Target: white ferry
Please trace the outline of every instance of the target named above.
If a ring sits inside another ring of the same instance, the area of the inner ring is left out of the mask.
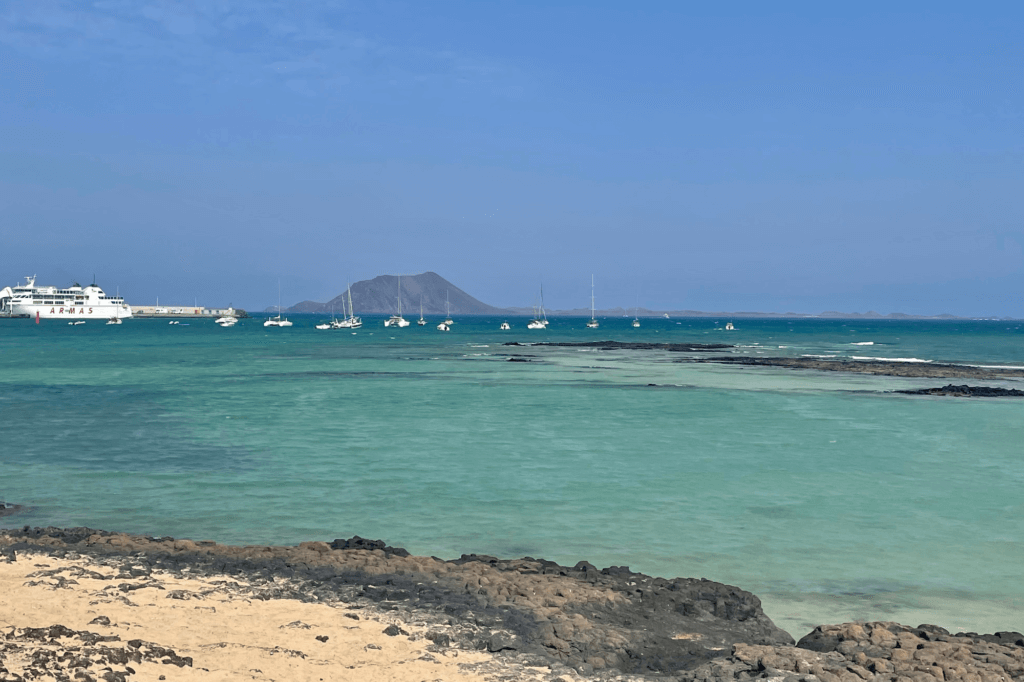
[[[26,277],[26,284],[0,289],[0,310],[13,315],[27,315],[34,318],[89,319],[120,319],[132,317],[132,310],[122,297],[106,295],[102,289],[94,284],[83,287],[77,283],[67,288],[59,288],[52,286],[36,286],[36,277]]]

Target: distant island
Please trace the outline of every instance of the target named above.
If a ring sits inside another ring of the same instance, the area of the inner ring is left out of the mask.
[[[406,317],[417,317],[421,304],[424,315],[446,315],[446,300],[452,315],[528,316],[534,314],[534,308],[516,307],[499,308],[482,302],[433,271],[420,274],[401,276],[402,311]],[[846,313],[835,311],[827,311],[817,314],[744,311],[653,310],[642,308],[635,311],[619,307],[595,311],[601,317],[631,317],[635,314],[640,317],[705,318],[778,318],[811,319],[943,320],[974,319],[947,314],[931,315],[912,315],[898,312],[883,314],[874,311]],[[399,275],[381,275],[372,279],[356,282],[350,288],[355,311],[360,314],[392,314],[397,311]],[[347,302],[347,292],[342,292],[328,302],[303,301],[283,311],[292,314],[310,313],[321,314],[340,313]],[[548,317],[589,317],[591,311],[585,307],[566,310],[546,310]],[[268,307],[265,312],[277,312],[277,307]]]

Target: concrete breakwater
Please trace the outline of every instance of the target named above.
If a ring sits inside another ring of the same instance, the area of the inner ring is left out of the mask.
[[[225,317],[248,318],[248,313],[244,309],[224,308],[209,308],[193,306],[132,306],[133,316],[140,318],[214,318]]]
[[[107,591],[141,605],[143,590],[152,590],[152,598],[202,601],[202,595],[161,587],[168,575],[225,579],[251,602],[282,599],[319,604],[336,604],[355,613],[386,612],[391,623],[383,632],[390,637],[427,638],[432,653],[443,656],[472,651],[485,652],[499,659],[507,679],[673,679],[691,682],[768,679],[790,682],[911,682],[931,680],[983,682],[1024,678],[1024,635],[1015,632],[953,635],[936,626],[911,627],[889,622],[822,625],[796,643],[764,614],[758,597],[741,589],[704,579],[651,577],[615,566],[599,569],[584,560],[571,567],[531,557],[509,560],[471,553],[454,560],[412,556],[405,550],[357,537],[346,540],[304,542],[296,547],[226,546],[211,542],[119,534],[87,529],[27,528],[0,532],[0,560],[38,562],[38,557],[83,558],[115,569]],[[84,572],[64,574],[55,569],[39,574],[49,587],[70,587]],[[144,605],[133,611],[143,619]]]

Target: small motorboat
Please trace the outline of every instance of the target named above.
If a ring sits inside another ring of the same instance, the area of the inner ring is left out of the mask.
[[[443,322],[437,325],[437,330],[446,332],[450,331],[450,326]]]
[[[500,330],[509,330],[510,328],[510,324],[506,321],[504,321],[500,326]]]

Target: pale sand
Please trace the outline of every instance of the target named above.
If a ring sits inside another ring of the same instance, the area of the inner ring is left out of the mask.
[[[0,563],[0,647],[8,636],[6,656],[0,648],[0,666],[17,673],[34,650],[48,645],[29,642],[22,651],[11,652],[11,634],[22,628],[45,628],[59,624],[74,630],[119,636],[121,641],[98,643],[103,647],[126,647],[129,640],[139,639],[172,649],[179,656],[193,658],[193,667],[147,662],[125,664],[135,671],[130,680],[203,680],[267,680],[310,681],[331,680],[460,681],[469,682],[495,679],[492,673],[503,665],[488,653],[437,647],[430,653],[427,624],[401,623],[388,611],[354,608],[346,604],[315,604],[286,599],[264,601],[247,599],[236,577],[183,579],[167,573],[153,572],[152,577],[100,579],[84,574],[82,569],[114,577],[119,570],[89,559],[60,559],[44,555],[19,552],[16,563]],[[389,624],[397,624],[410,635],[387,636],[383,631]],[[536,669],[536,679],[547,678],[551,670]],[[185,599],[168,597],[175,590],[182,590]],[[125,591],[121,585],[153,585]],[[100,615],[109,619],[109,626],[94,622]],[[125,671],[125,666],[111,665],[114,671]],[[317,641],[316,636],[327,636],[327,642]],[[90,670],[95,676],[103,665]],[[41,576],[56,569],[61,573]],[[359,615],[358,621],[344,614]]]

